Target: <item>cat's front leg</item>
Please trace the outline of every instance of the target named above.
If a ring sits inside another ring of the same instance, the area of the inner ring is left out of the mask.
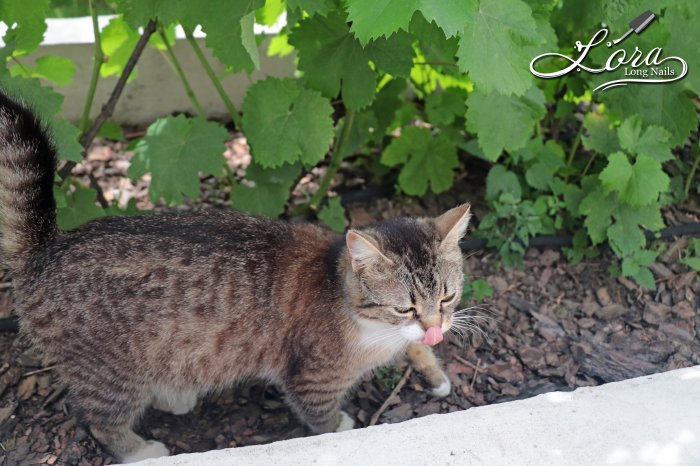
[[[296,413],[311,429],[315,433],[339,432],[353,429],[355,422],[346,412],[340,410],[340,404],[347,390],[346,387],[338,387],[327,384],[309,381],[296,381],[286,386],[287,400]]]
[[[434,396],[443,397],[449,395],[451,388],[451,384],[448,378],[430,347],[420,343],[411,343],[407,349],[407,355],[410,362],[414,369],[423,375],[432,388],[431,392]]]

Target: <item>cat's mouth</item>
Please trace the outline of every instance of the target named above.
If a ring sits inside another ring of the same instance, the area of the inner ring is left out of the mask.
[[[420,342],[432,346],[440,343],[443,339],[443,335],[449,328],[444,322],[442,326],[433,326],[426,330],[417,322],[402,327],[399,332],[404,338],[412,342]]]

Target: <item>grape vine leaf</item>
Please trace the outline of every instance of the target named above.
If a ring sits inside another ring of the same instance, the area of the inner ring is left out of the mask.
[[[152,177],[148,195],[154,202],[162,198],[171,205],[181,202],[182,193],[192,198],[198,197],[200,186],[199,173],[220,175],[224,162],[223,153],[225,149],[224,143],[228,137],[228,132],[219,124],[207,121],[199,117],[191,118],[181,116],[160,118],[150,125],[145,136],[136,146],[128,174],[132,178],[139,178],[150,171]]]
[[[255,11],[255,20],[260,24],[268,26],[274,25],[285,10],[285,4],[284,0],[267,0],[262,8]]]
[[[352,23],[352,31],[363,45],[376,38],[383,36],[389,36],[400,29],[407,30],[412,16],[421,4],[421,0],[348,0],[346,4],[348,13],[348,21]]]
[[[659,204],[652,204],[641,208],[616,207],[612,214],[615,222],[607,231],[608,238],[611,246],[618,256],[623,257],[633,253],[638,250],[644,247],[646,243],[646,239],[643,232],[639,227],[641,226],[652,231],[656,231],[664,226],[660,212]]]
[[[334,8],[333,4],[333,0],[287,0],[287,6],[289,10],[299,9],[305,12],[310,16],[312,16],[316,14],[325,15]]]
[[[121,76],[121,75],[134,48],[140,37],[139,33],[135,30],[121,17],[115,17],[109,23],[101,32],[101,38],[102,48],[106,58],[100,70],[101,76],[105,77],[113,75]],[[133,71],[129,78],[132,79],[135,77]]]
[[[318,214],[318,218],[326,225],[335,231],[342,232],[345,230],[346,223],[345,212],[339,197],[334,197],[329,199],[327,205],[324,206]]]
[[[375,94],[376,74],[370,67],[368,61],[369,57],[356,38],[351,35],[345,20],[340,14],[334,12],[325,17],[317,15],[303,20],[292,31],[289,41],[297,50],[299,70],[304,71],[304,78],[310,87],[319,91],[326,97],[335,98],[341,90],[344,102],[350,108],[359,109],[371,104]]]
[[[58,155],[61,160],[69,160],[75,162],[83,162],[82,154],[83,148],[79,141],[81,132],[78,128],[66,120],[54,120],[51,124],[51,128],[53,133]]]
[[[479,144],[487,158],[492,161],[496,160],[503,150],[515,150],[525,146],[531,135],[535,124],[545,115],[544,98],[542,91],[533,86],[524,96],[512,97],[496,93],[487,94],[477,89],[467,99],[466,125],[467,129],[478,136]],[[507,124],[504,119],[507,118]]]
[[[57,222],[61,230],[71,230],[91,220],[101,217],[105,215],[105,211],[96,204],[97,191],[91,188],[86,188],[79,183],[75,183],[75,192],[67,194],[58,188],[54,188],[54,195],[56,199],[57,209]]]
[[[378,68],[394,76],[409,78],[411,69],[413,65],[414,50],[412,45],[413,39],[409,34],[403,31],[399,31],[388,38],[378,38],[371,41],[365,48],[367,55],[374,63]]]
[[[609,89],[601,94],[601,99],[608,104],[609,111],[614,115],[623,118],[637,114],[645,125],[656,125],[664,128],[672,135],[669,142],[671,146],[680,145],[698,125],[698,116],[693,102],[683,91],[681,82],[673,84],[624,86]]]
[[[665,162],[674,158],[671,152],[670,133],[660,126],[653,125],[649,126],[643,132],[641,119],[637,116],[633,116],[624,121],[618,129],[619,140],[621,147],[630,153],[635,154],[645,154],[661,163]]]
[[[683,86],[700,96],[700,75],[697,71],[700,67],[700,56],[697,52],[698,35],[695,23],[700,12],[700,3],[693,1],[683,3],[671,3],[666,7],[662,21],[670,35],[669,39],[664,50],[668,50],[669,54],[681,57],[687,62],[689,71],[688,75],[682,80]],[[692,40],[688,35],[694,34]]]
[[[448,88],[442,92],[429,94],[425,99],[425,110],[429,122],[436,125],[449,125],[458,117],[464,116],[466,109],[467,92],[463,89],[459,88]]]
[[[75,63],[69,59],[64,57],[49,55],[36,58],[35,66],[33,68],[27,65],[21,65],[17,64],[11,67],[10,71],[13,76],[24,75],[28,72],[31,77],[42,78],[59,85],[67,85],[72,82],[75,71]]]
[[[0,3],[0,21],[4,22],[9,28],[4,38],[5,44],[13,40],[14,50],[13,55],[26,55],[36,50],[40,45],[47,27],[45,20],[49,10],[49,0],[34,0],[30,1],[22,0],[2,0]]]
[[[670,179],[663,170],[661,164],[656,160],[643,154],[638,155],[634,164],[630,164],[626,155],[621,152],[616,152],[610,155],[606,168],[598,176],[606,193],[619,191],[619,200],[631,207],[640,207],[651,204],[657,200],[660,193],[665,191],[669,188]]]
[[[411,20],[409,27],[409,31],[418,41],[418,46],[428,62],[456,63],[456,55],[458,48],[458,37],[447,38],[444,32],[434,21],[428,22],[422,14],[415,14]]]
[[[539,33],[530,7],[520,0],[468,0],[469,11],[465,19],[465,29],[460,41],[457,53],[460,70],[467,72],[478,88],[487,93],[495,91],[504,94],[523,95],[532,87],[533,77],[529,70],[529,64],[533,57],[527,50],[527,46],[536,44],[544,40]]]
[[[410,195],[423,195],[427,192],[429,184],[433,192],[440,193],[450,188],[453,184],[454,170],[458,164],[456,149],[444,135],[440,134],[433,138],[429,128],[409,127],[403,129],[400,136],[392,141],[381,157],[382,164],[389,166],[403,165],[398,180],[401,190]]]
[[[653,274],[651,272],[648,267],[650,265],[655,261],[658,255],[658,252],[649,250],[639,250],[634,252],[634,254],[624,258],[622,262],[622,274],[633,278],[641,285],[649,289],[655,289],[656,285]]]
[[[234,208],[240,209],[258,215],[276,217],[283,213],[292,188],[302,169],[301,164],[285,164],[276,168],[264,168],[254,161],[247,168],[245,179],[254,183],[254,186],[241,183],[233,183],[231,190],[231,202]]]
[[[124,18],[132,28],[144,27],[151,19],[158,19],[163,25],[167,26],[188,15],[187,11],[189,0],[117,0],[118,11],[123,13]]]
[[[618,136],[615,131],[611,128],[611,123],[605,114],[590,112],[585,115],[584,119],[583,126],[587,134],[583,135],[582,140],[583,144],[587,149],[592,150],[601,154],[610,154],[620,150],[620,146]]]
[[[328,100],[321,96],[318,92],[302,88],[296,81],[289,79],[268,78],[253,85],[248,91],[243,106],[243,130],[247,137],[255,160],[264,167],[277,167],[286,162],[293,163],[300,161],[307,165],[315,165],[326,153],[334,133],[331,115],[333,110]]]
[[[525,174],[525,179],[530,186],[536,189],[543,191],[551,189],[552,182],[555,180],[554,174],[565,165],[564,156],[564,152],[560,145],[554,140],[549,140],[544,145],[540,143],[535,158],[536,161],[528,168]]]
[[[502,193],[509,193],[512,197],[512,198],[517,200],[521,199],[522,191],[518,178],[516,174],[508,170],[502,165],[494,165],[489,171],[486,180],[486,198],[489,200],[494,201],[499,199]]]

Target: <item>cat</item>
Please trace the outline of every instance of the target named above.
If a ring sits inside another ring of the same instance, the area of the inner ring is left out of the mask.
[[[450,393],[450,383],[431,349],[450,330],[463,287],[463,258],[458,243],[469,225],[470,205],[460,205],[435,218],[396,218],[339,234],[311,224],[294,224],[228,210],[211,209],[200,212],[99,218],[69,232],[57,228],[53,187],[57,153],[48,131],[24,104],[0,94],[0,212],[3,255],[13,274],[16,306],[23,332],[56,364],[60,376],[69,385],[70,404],[95,438],[123,463],[170,454],[164,443],[140,438],[131,428],[148,406],[182,415],[194,407],[200,395],[230,386],[240,379],[260,378],[278,385],[298,417],[317,433],[352,429],[355,422],[339,408],[346,394],[367,373],[405,354],[439,398]]]

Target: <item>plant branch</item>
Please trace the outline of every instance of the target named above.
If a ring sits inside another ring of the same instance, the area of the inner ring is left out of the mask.
[[[105,57],[101,45],[101,38],[99,29],[97,13],[95,5],[95,0],[89,0],[88,4],[91,16],[94,36],[94,49],[92,73],[87,95],[82,114],[79,126],[82,134],[87,133],[89,122],[89,116],[92,106],[100,74],[101,67],[104,63]]]
[[[165,34],[162,24],[158,23],[158,32],[165,44],[168,60],[171,65],[178,76],[183,86],[188,97],[199,116],[204,117],[204,113],[189,82],[186,77],[182,68]]]
[[[81,138],[80,142],[84,149],[82,155],[85,158],[87,150],[102,126],[106,120],[110,118],[122,93],[128,79],[136,65],[152,34],[155,32],[156,26],[155,22],[151,20],[146,26],[140,38],[130,56],[121,75],[118,80],[108,100],[103,106],[100,113],[95,120],[92,126]],[[70,174],[76,162],[68,161],[59,172],[61,179],[65,180]],[[98,196],[100,191],[98,189]]]
[[[317,211],[328,190],[333,179],[339,168],[343,158],[343,153],[349,139],[355,115],[355,110],[348,110],[344,121],[340,136],[336,140],[331,157],[329,166],[321,181],[318,189],[310,201],[309,206],[312,210]]]
[[[568,157],[567,164],[569,167],[572,163],[575,155],[577,151],[580,144],[583,130],[583,123],[581,123],[576,136]]]
[[[409,365],[405,371],[401,379],[394,388],[391,393],[386,399],[380,407],[372,416],[368,425],[369,426],[373,426],[377,424],[381,415],[386,409],[391,401],[401,390],[409,378],[413,371],[413,368]]]
[[[592,152],[592,153],[581,175],[581,178],[584,178],[588,172],[593,162],[597,155],[597,152]]]
[[[19,67],[22,71],[25,76],[25,77],[30,78],[32,77],[32,73],[24,66],[18,58],[13,55],[10,56],[11,60],[15,62]]]
[[[193,35],[191,29],[187,28],[183,28],[187,39],[199,60],[206,73],[226,106],[237,129],[240,131],[242,127],[242,121],[239,113],[225,91],[222,85],[200,47]]]
[[[694,152],[695,157],[689,173],[688,174],[685,184],[684,189],[686,196],[688,196],[693,179],[700,163],[700,142],[694,148],[693,152]]]

